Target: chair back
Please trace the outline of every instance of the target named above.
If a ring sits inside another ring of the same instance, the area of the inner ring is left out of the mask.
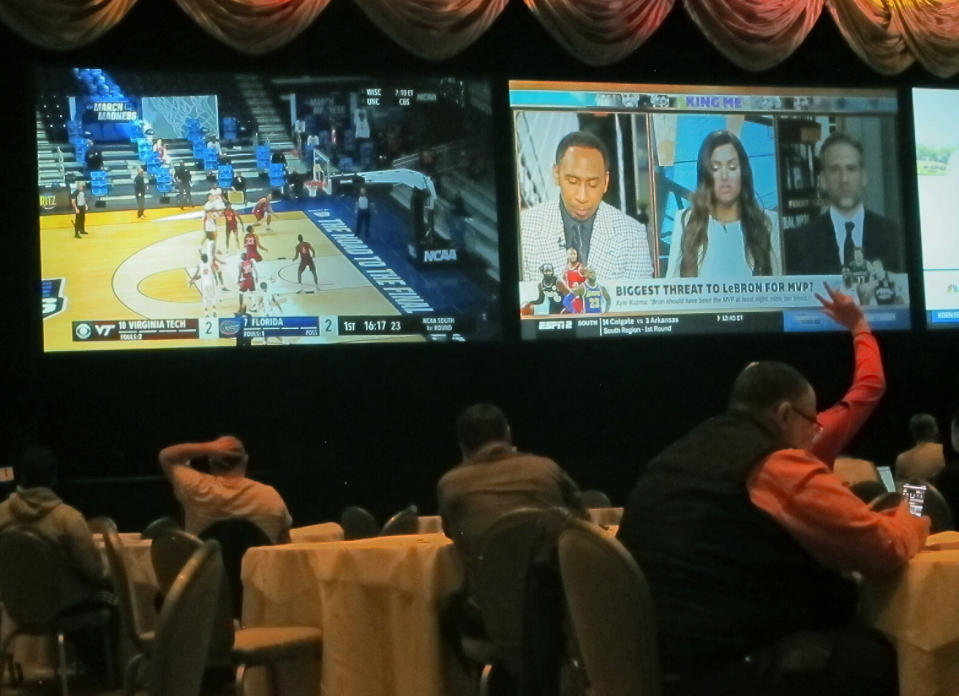
[[[155,519],[145,527],[141,533],[141,538],[146,539],[154,539],[163,532],[182,529],[180,523],[172,517],[166,516]]]
[[[583,507],[587,509],[598,508],[610,508],[612,505],[608,495],[601,491],[593,489],[581,492],[581,502]]]
[[[660,680],[658,646],[651,594],[643,573],[629,552],[615,539],[606,535],[596,526],[580,520],[570,520],[559,538],[559,562],[567,606],[592,693],[596,696],[659,696]]]
[[[218,592],[223,580],[223,567],[218,543],[210,539],[192,554],[171,587],[159,617],[149,668],[149,696],[199,696],[216,609]]]
[[[377,536],[380,530],[379,526],[372,514],[364,508],[356,506],[349,506],[342,512],[340,523],[344,531],[344,540],[351,540],[367,538]]]
[[[874,500],[888,492],[884,484],[880,481],[860,481],[849,485],[850,491],[868,505]]]
[[[238,517],[221,520],[210,525],[199,534],[201,540],[215,539],[220,543],[223,562],[230,594],[230,604],[235,619],[241,618],[242,608],[242,586],[241,573],[242,559],[247,550],[252,547],[273,545],[268,536],[261,528],[248,519]]]
[[[923,514],[929,516],[931,520],[931,526],[930,533],[934,534],[944,531],[956,530],[954,517],[948,502],[939,490],[930,484],[926,484],[927,488],[924,499]]]
[[[522,679],[521,671],[524,655],[524,637],[533,629],[531,622],[544,618],[536,614],[540,611],[550,613],[550,599],[549,574],[555,575],[555,542],[568,514],[558,509],[524,509],[505,514],[490,526],[481,541],[473,595],[480,608],[488,638],[494,645],[498,661]],[[536,597],[530,586],[535,583],[540,594]]]
[[[203,541],[198,537],[181,530],[173,530],[162,533],[154,539],[151,545],[151,558],[160,593],[165,598],[171,591],[172,586],[187,563],[194,553],[203,546]],[[213,635],[209,647],[209,664],[224,664],[228,662],[229,653],[234,641],[232,596],[225,573],[218,591],[218,600],[213,629]]]
[[[202,546],[202,542],[198,537],[181,530],[171,530],[160,534],[154,538],[150,548],[152,565],[156,576],[160,593],[166,595],[169,591],[178,574],[195,551]]]
[[[5,610],[16,623],[20,631],[28,633],[43,632],[43,627],[51,622],[58,612],[61,565],[63,557],[47,539],[29,530],[13,528],[0,533],[0,590]]]
[[[417,534],[419,526],[419,517],[417,505],[411,505],[394,514],[384,525],[378,535],[383,536],[400,535]]]
[[[132,643],[138,650],[142,648],[140,637],[142,624],[137,614],[133,590],[128,571],[127,556],[122,540],[112,519],[98,525],[103,539],[109,569],[118,603],[118,607],[123,627]]]

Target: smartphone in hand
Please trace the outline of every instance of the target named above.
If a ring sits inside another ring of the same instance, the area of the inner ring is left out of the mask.
[[[921,517],[923,513],[924,501],[927,485],[903,484],[900,491],[904,499],[908,500],[909,510],[912,515],[917,517]]]

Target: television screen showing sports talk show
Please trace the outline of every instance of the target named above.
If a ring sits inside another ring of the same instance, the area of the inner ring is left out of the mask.
[[[113,69],[50,67],[37,71],[37,146],[43,335],[45,351],[62,351],[379,342],[450,342],[501,339],[498,232],[492,154],[490,85],[486,81],[427,77],[393,78],[139,72]]]
[[[910,303],[900,191],[896,92],[889,90],[790,89],[511,81],[509,85],[518,201],[519,312],[523,339],[740,332],[813,332],[839,329],[821,310],[815,293],[824,294],[824,282],[852,296],[864,309],[872,326],[879,329],[909,329]]]
[[[950,126],[959,110],[959,91],[942,89],[917,89],[912,91],[916,150],[917,178],[923,281],[927,327],[932,328],[959,328],[959,244],[957,240],[955,216],[953,212],[955,196],[959,188],[959,132]]]

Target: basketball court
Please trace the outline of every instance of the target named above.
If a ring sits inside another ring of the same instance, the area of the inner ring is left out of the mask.
[[[73,321],[197,318],[205,322],[200,291],[190,282],[198,264],[202,240],[202,207],[184,211],[168,208],[147,210],[147,219],[137,220],[135,211],[86,212],[86,235],[81,239],[74,238],[73,215],[48,215],[40,218],[42,279],[61,279],[62,309],[44,320],[45,349],[55,351],[80,350],[93,347],[73,340]],[[400,311],[301,209],[277,212],[268,231],[264,224],[254,228],[267,252],[260,249],[264,260],[257,264],[258,283],[265,281],[282,308],[272,313],[280,316],[399,315]],[[225,249],[225,223],[218,219],[217,255],[224,282],[217,290],[216,317],[233,317],[238,307],[237,277],[241,251],[231,234],[231,248]],[[205,338],[152,341],[118,341],[96,347],[114,349],[234,345],[235,339]],[[379,341],[423,341],[417,336],[381,337],[322,335],[317,337],[264,339],[272,343],[317,343]],[[314,247],[318,287],[309,269],[304,270],[301,283],[297,281],[298,258],[293,258],[299,235]],[[241,208],[240,244],[245,226],[255,222],[248,205]],[[253,305],[252,293],[247,293],[244,304]]]

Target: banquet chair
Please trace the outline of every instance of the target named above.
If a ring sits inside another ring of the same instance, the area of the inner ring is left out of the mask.
[[[379,536],[387,536],[417,534],[419,526],[419,517],[417,505],[411,505],[394,514],[384,525],[382,529],[379,533]]]
[[[114,680],[112,668],[111,608],[106,605],[60,610],[60,577],[68,570],[65,556],[46,539],[30,530],[22,529],[9,529],[0,534],[0,591],[6,612],[15,624],[15,629],[5,636],[0,649],[0,655],[7,655],[12,637],[19,635],[56,635],[58,651],[58,672],[62,696],[69,695],[65,638],[67,634],[86,629],[101,629],[106,669],[106,679],[112,684]],[[2,684],[4,661],[0,659],[0,684]]]
[[[150,696],[198,696],[202,682],[208,647],[215,618],[218,590],[223,581],[223,569],[218,542],[210,540],[204,543],[194,552],[178,574],[168,593],[158,620],[148,672],[148,692]]]
[[[343,528],[345,540],[353,540],[373,537],[378,535],[380,528],[374,517],[366,509],[356,506],[346,507],[341,515],[340,523]]]
[[[97,525],[103,538],[109,569],[118,603],[121,626],[134,649],[135,653],[128,662],[124,670],[123,683],[123,693],[132,696],[136,687],[139,666],[152,652],[155,635],[153,631],[145,631],[135,606],[133,590],[128,571],[128,558],[115,524],[110,519]]]
[[[245,681],[246,669],[255,666],[263,666],[267,668],[275,692],[277,682],[275,668],[280,662],[305,656],[320,657],[322,650],[322,632],[317,628],[305,626],[236,627],[228,599],[227,583],[225,577],[218,593],[219,599],[210,643],[207,654],[209,666],[218,666],[227,661],[235,668],[236,694],[242,695]],[[155,572],[163,590],[163,581],[169,577],[176,578],[184,561],[204,543],[197,537],[181,530],[165,533],[154,540],[151,550]]]
[[[501,669],[519,686],[521,693],[556,693],[559,665],[552,661],[562,654],[562,597],[555,565],[555,547],[556,539],[569,513],[559,508],[541,509],[524,508],[502,515],[485,533],[480,545],[473,596],[480,610],[491,650],[483,648],[477,653],[475,646],[462,642],[463,651],[473,659],[484,657],[485,661],[480,680],[480,693],[487,693],[494,670]]]
[[[657,637],[651,594],[643,573],[629,552],[615,539],[606,535],[595,525],[576,519],[571,519],[559,537],[559,565],[569,614],[592,694],[596,696],[658,696],[660,692],[660,674]]]
[[[246,518],[235,517],[218,521],[210,525],[198,535],[201,540],[214,539],[220,542],[222,554],[230,596],[230,603],[233,613],[233,617],[239,619],[242,611],[242,590],[241,571],[242,559],[247,550],[252,547],[273,545],[270,539],[260,527]]]
[[[162,533],[171,530],[182,529],[180,523],[172,517],[166,516],[155,519],[145,527],[141,533],[141,538],[146,539],[153,539]]]
[[[608,495],[601,491],[593,489],[583,491],[580,498],[582,506],[587,509],[596,508],[610,508],[612,505]]]
[[[869,504],[874,500],[887,492],[885,485],[879,481],[860,481],[850,485],[848,489],[865,503]]]

